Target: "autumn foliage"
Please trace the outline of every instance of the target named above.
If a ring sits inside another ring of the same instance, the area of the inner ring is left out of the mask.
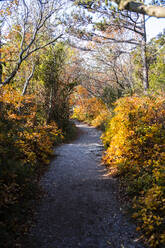
[[[165,100],[164,96],[154,97],[147,96],[141,97],[136,96],[120,98],[115,104],[114,117],[109,122],[105,133],[103,134],[102,139],[106,149],[103,159],[104,163],[108,166],[111,172],[116,173],[121,177],[123,185],[124,185],[132,200],[134,212],[133,217],[137,219],[139,230],[143,231],[148,238],[148,242],[151,247],[162,247],[165,242],[165,221],[164,217],[165,209],[165,193],[164,189],[165,185],[165,172],[164,168],[165,160],[165,125]]]
[[[132,207],[133,212],[132,217],[136,219],[137,225],[137,229],[143,233],[150,247],[164,247],[165,239],[165,221],[164,217],[165,209],[165,168],[164,170],[165,159],[165,98],[163,94],[158,96],[148,95],[150,96],[141,96],[123,97],[117,100],[114,106],[115,107],[112,113],[109,112],[101,101],[94,97],[90,98],[88,93],[84,88],[80,87],[77,92],[73,117],[86,122],[94,126],[105,125],[106,128],[101,138],[105,147],[105,151],[102,160],[107,167],[111,175],[119,176],[122,191],[129,197],[129,202]]]
[[[0,169],[1,167],[0,176],[0,212],[3,217],[0,226],[2,238],[10,236],[17,230],[18,233],[19,229],[19,224],[20,208],[27,198],[34,193],[34,180],[36,180],[36,172],[49,163],[51,154],[53,156],[53,149],[55,144],[60,142],[63,138],[61,131],[57,127],[56,123],[52,122],[47,125],[46,123],[41,126],[37,119],[37,108],[34,97],[29,95],[22,97],[19,92],[9,86],[1,88],[0,93],[0,148]],[[10,246],[12,244],[6,244]]]
[[[72,118],[75,118],[81,121],[87,122],[89,124],[95,126],[93,127],[98,127],[104,129],[104,125],[106,122],[108,117],[109,119],[110,117],[110,113],[104,103],[99,99],[95,97],[90,97],[88,92],[84,87],[80,86],[78,86],[77,89],[77,91],[74,97],[74,103],[75,105],[73,113]]]

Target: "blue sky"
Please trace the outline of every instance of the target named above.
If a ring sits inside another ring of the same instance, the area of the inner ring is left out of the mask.
[[[159,33],[165,29],[165,18],[158,19],[158,18],[151,17],[147,22],[146,24],[147,38],[148,42],[152,37],[154,37]]]

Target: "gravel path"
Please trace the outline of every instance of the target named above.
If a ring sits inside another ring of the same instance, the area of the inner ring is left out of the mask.
[[[27,248],[111,248],[145,248],[137,240],[138,235],[135,230],[135,226],[122,214],[122,210],[116,198],[116,184],[115,179],[106,176],[106,171],[105,167],[100,165],[101,155],[103,148],[99,139],[101,132],[84,124],[76,124],[80,130],[80,134],[76,141],[69,144],[65,144],[56,148],[57,157],[52,162],[49,170],[42,179],[41,183],[46,193],[37,209],[37,214],[35,220],[36,224],[32,227],[24,244]]]

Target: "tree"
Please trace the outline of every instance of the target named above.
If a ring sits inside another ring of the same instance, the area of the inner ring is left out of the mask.
[[[74,57],[71,52],[71,49],[67,47],[64,43],[58,43],[54,46],[50,46],[40,58],[36,70],[37,71],[36,80],[40,81],[44,88],[44,100],[43,104],[46,111],[46,118],[48,123],[55,121],[58,125],[58,126],[64,130],[67,126],[69,121],[69,116],[70,112],[69,105],[69,98],[71,94],[73,89],[77,82],[77,77],[76,72],[77,68],[73,65],[70,65],[70,61],[72,61]]]
[[[2,28],[5,21],[7,15],[11,15],[10,14],[12,10],[14,5],[17,4],[17,0],[15,0],[11,2],[5,1],[2,2],[0,8],[0,86],[2,83],[2,78],[3,68],[4,64],[2,60],[2,55],[1,53],[3,41],[2,43]]]
[[[143,77],[142,79],[144,92],[149,88],[148,75],[148,71],[146,47],[146,37],[145,20],[145,16],[130,12],[126,11],[119,11],[111,5],[111,7],[107,6],[103,2],[96,1],[96,3],[86,7],[87,8],[89,15],[86,14],[83,16],[76,14],[72,16],[75,18],[75,23],[70,25],[69,31],[73,33],[80,39],[87,41],[91,41],[97,43],[101,46],[105,44],[112,44],[113,49],[115,43],[116,47],[118,44],[118,52],[117,53],[119,58],[123,53],[123,51],[128,53],[137,46],[141,47],[141,53],[143,68]],[[93,25],[93,29],[89,28],[89,30],[87,24]],[[92,14],[88,11],[92,11],[94,18],[92,18]],[[97,22],[95,16],[99,16]],[[83,28],[79,25],[83,24]],[[121,48],[119,48],[119,45],[121,45]],[[81,4],[83,7],[85,6]],[[102,56],[100,53],[100,57]]]
[[[114,2],[118,4],[119,10],[129,10],[129,11],[150,16],[153,16],[159,18],[165,18],[165,7],[161,6],[155,6],[157,5],[151,6],[153,5],[147,5],[143,3],[139,2],[137,2],[130,0],[113,0]],[[159,1],[162,2],[164,1]]]
[[[164,91],[165,87],[164,83],[165,73],[164,53],[165,51],[165,35],[162,33],[148,42],[147,47],[147,56],[148,74],[150,86],[150,90],[152,91],[159,90]],[[139,80],[138,79],[143,77],[143,70],[142,66],[141,53],[139,49],[137,47],[132,53],[132,57],[134,72],[137,81]]]
[[[53,0],[42,2],[44,1],[37,0],[33,1],[21,0],[15,5],[15,7],[10,15],[5,18],[6,21],[11,27],[12,32],[17,39],[17,47],[13,47],[16,51],[14,60],[12,64],[12,71],[10,67],[10,72],[4,79],[2,83],[3,85],[11,83],[13,79],[16,75],[20,68],[23,62],[33,54],[38,51],[46,47],[55,42],[62,37],[62,32],[59,30],[58,32],[59,20],[58,15],[57,15],[63,6],[63,4],[58,0]],[[6,45],[12,43],[12,39],[9,39],[9,35],[6,40]],[[47,35],[47,39],[43,39],[43,36]],[[56,34],[55,31],[55,27],[56,29]]]
[[[129,54],[125,53],[124,50],[121,54],[121,45],[115,44],[112,47],[112,44],[95,44],[95,47],[91,57],[90,54],[84,61],[82,64],[81,79],[81,85],[87,89],[90,95],[99,98],[101,98],[104,103],[109,107],[112,103],[124,93],[129,91],[133,88],[131,75],[130,70],[131,72],[131,62],[125,66],[129,58]]]
[[[111,5],[111,3],[112,1],[116,3],[118,6],[119,10],[126,10],[140,14],[142,14],[159,18],[165,18],[165,7],[156,5],[147,5],[143,3],[134,1],[132,0],[103,0],[105,1],[99,0],[80,0],[76,1],[78,4],[86,6],[88,8],[90,8],[93,4],[98,3],[104,2],[107,5]],[[161,4],[162,2],[163,4],[164,0],[157,1],[157,3]]]

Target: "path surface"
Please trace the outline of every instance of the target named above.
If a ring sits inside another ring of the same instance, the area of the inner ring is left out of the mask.
[[[113,248],[143,248],[145,247],[137,242],[137,235],[134,225],[128,221],[121,211],[120,206],[116,199],[116,185],[115,180],[106,176],[106,169],[100,165],[102,146],[99,138],[102,133],[93,128],[83,124],[76,124],[81,132],[77,140],[72,143],[63,145],[55,149],[57,156],[52,162],[49,170],[40,182],[47,193],[42,200],[38,209],[36,217],[36,225],[31,230],[25,243],[25,247],[36,248]]]

